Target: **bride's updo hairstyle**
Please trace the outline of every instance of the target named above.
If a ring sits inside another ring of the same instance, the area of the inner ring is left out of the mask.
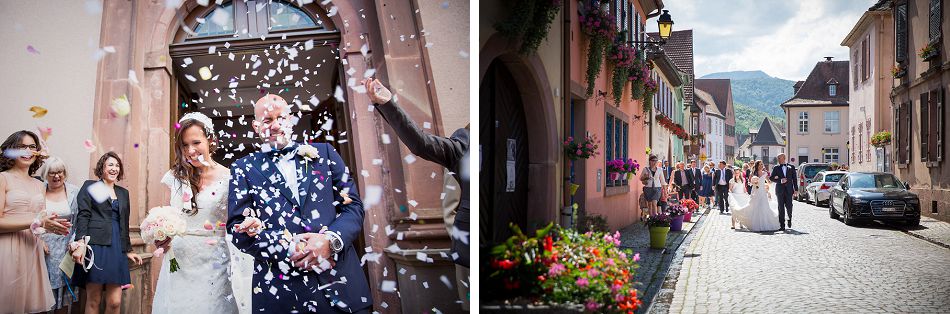
[[[179,126],[175,134],[175,140],[174,147],[175,159],[172,168],[172,175],[180,182],[188,182],[191,190],[191,195],[190,200],[191,206],[190,210],[182,208],[182,212],[190,216],[197,214],[196,196],[198,193],[202,173],[200,168],[194,166],[189,162],[185,152],[183,142],[185,132],[191,128],[198,127],[202,129],[207,141],[209,156],[215,153],[218,145],[211,120],[206,115],[196,112],[185,114],[179,121]]]

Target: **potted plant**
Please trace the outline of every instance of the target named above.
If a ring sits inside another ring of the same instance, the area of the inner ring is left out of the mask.
[[[620,175],[625,172],[624,166],[625,162],[623,159],[616,159],[607,161],[607,171],[610,176],[610,180],[614,181],[619,179]]]
[[[699,206],[695,201],[691,199],[688,199],[681,202],[681,204],[687,209],[684,217],[684,221],[689,222],[691,221],[691,217],[692,213],[698,210]]]
[[[687,213],[685,207],[679,204],[675,204],[668,207],[667,212],[668,215],[671,216],[671,225],[670,231],[681,231],[682,229],[684,215]]]
[[[616,22],[615,18],[606,7],[606,2],[602,3],[598,1],[590,1],[580,11],[579,21],[583,32],[589,36],[589,44],[587,54],[587,69],[586,73],[587,83],[587,97],[593,95],[595,81],[600,74],[605,52],[611,40],[615,38],[616,28]]]
[[[887,145],[891,142],[891,133],[888,131],[880,131],[873,135],[871,138],[870,144],[876,147],[883,147]]]
[[[513,225],[514,236],[491,250],[490,262],[486,296],[504,298],[506,303],[527,303],[542,307],[541,312],[561,311],[566,312],[633,312],[642,305],[633,279],[639,255],[620,248],[620,232],[613,233],[593,232],[581,233],[573,229],[563,229],[550,224],[531,237],[522,233],[520,229]]]
[[[565,155],[571,160],[588,159],[599,154],[597,150],[600,142],[595,135],[591,134],[586,137],[583,141],[576,142],[573,137],[569,137],[563,142]]]
[[[925,61],[931,61],[935,58],[939,56],[939,47],[938,45],[939,41],[934,41],[921,48],[919,52],[918,51],[918,56]]]
[[[640,165],[639,164],[636,160],[628,159],[627,160],[624,165],[624,169],[627,176],[628,181],[632,179],[632,176],[636,175],[636,173],[639,169]]]
[[[650,234],[650,248],[660,249],[665,248],[667,236],[671,228],[671,217],[664,213],[660,213],[660,214],[648,216],[645,222],[646,226],[649,228]]]

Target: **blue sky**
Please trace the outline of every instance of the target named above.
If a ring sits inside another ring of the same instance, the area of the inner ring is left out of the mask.
[[[674,30],[694,29],[694,60],[696,77],[715,72],[746,70],[761,70],[772,76],[792,80],[804,80],[816,62],[823,60],[823,56],[832,56],[837,60],[847,60],[848,48],[839,45],[864,12],[877,1],[873,0],[665,0],[664,4],[674,20]],[[656,17],[647,22],[649,31],[656,31]]]

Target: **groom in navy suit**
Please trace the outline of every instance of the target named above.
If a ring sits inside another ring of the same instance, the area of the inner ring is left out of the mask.
[[[286,101],[277,95],[269,94],[256,101],[253,126],[259,137],[263,139],[262,152],[256,152],[238,160],[232,165],[232,178],[228,199],[228,229],[237,248],[255,258],[255,272],[253,277],[252,306],[254,312],[281,313],[370,313],[372,302],[369,287],[354,246],[356,240],[362,232],[364,210],[355,186],[341,157],[330,144],[299,145],[288,140],[291,133],[290,109]]]
[[[778,200],[778,213],[780,225],[780,230],[785,230],[786,225],[785,220],[786,211],[788,216],[788,221],[787,226],[791,229],[792,210],[793,198],[797,192],[798,187],[796,170],[794,166],[786,163],[786,157],[784,153],[777,156],[778,165],[773,167],[769,177],[772,182],[776,183],[775,189]]]

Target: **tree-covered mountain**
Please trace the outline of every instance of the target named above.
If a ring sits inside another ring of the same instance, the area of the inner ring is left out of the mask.
[[[736,132],[740,134],[747,134],[749,127],[757,128],[761,123],[763,118],[767,116],[774,121],[780,122],[785,120],[785,114],[779,105],[793,96],[794,81],[787,80],[773,77],[761,71],[733,71],[713,73],[704,76],[701,78],[726,78],[731,79],[732,90],[737,124]]]

